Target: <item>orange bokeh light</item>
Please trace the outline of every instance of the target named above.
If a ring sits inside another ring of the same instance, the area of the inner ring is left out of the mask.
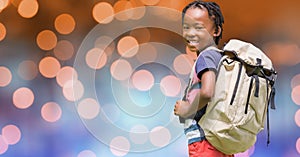
[[[6,34],[6,29],[4,25],[5,24],[0,23],[0,41],[1,41],[5,38]]]
[[[25,109],[29,107],[33,104],[35,98],[34,97],[34,93],[31,91],[32,90],[26,87],[22,87],[18,89],[13,93],[13,103],[17,108],[21,109]]]
[[[70,80],[66,82],[63,87],[63,94],[65,98],[69,101],[76,101],[78,100],[83,96],[84,92],[84,87],[80,81],[78,80]]]
[[[21,138],[21,132],[19,128],[17,126],[13,125],[6,125],[6,126],[2,128],[2,135],[6,141],[8,143],[6,144],[13,145],[19,142]]]
[[[280,65],[285,65],[292,66],[297,64],[300,63],[300,49],[296,43],[287,43],[275,42],[271,42],[264,45],[264,49],[263,49],[270,58],[271,59],[273,64]],[[282,55],[283,54],[285,55]]]
[[[148,0],[140,0],[143,4],[148,5],[155,5],[159,3],[161,1],[159,0],[150,0],[152,1]]]
[[[78,75],[76,71],[73,67],[68,66],[64,66],[66,67],[61,68],[57,74],[56,79],[57,83],[62,87],[63,87],[65,83],[71,80],[76,80],[78,79]]]
[[[9,0],[0,0],[0,12],[8,6],[9,2]]]
[[[41,109],[41,115],[44,120],[48,122],[55,122],[59,120],[61,118],[62,112],[61,108],[57,103],[53,102],[49,102],[45,104],[44,104]]]
[[[27,18],[31,18],[37,14],[39,8],[39,4],[38,4],[37,0],[22,0],[18,6],[18,12],[22,17]]]
[[[146,43],[150,41],[151,34],[150,33],[149,29],[145,28],[137,28],[139,29],[135,29],[130,32],[130,36],[134,37],[139,43]]]
[[[178,55],[175,59],[173,63],[173,66],[176,72],[180,73],[178,74],[186,75],[190,73],[191,72],[192,64],[193,66],[193,61],[188,55],[184,54],[179,54],[181,55]]]
[[[132,4],[133,10],[131,10],[131,19],[136,20],[140,19],[145,15],[146,9],[146,8],[142,2],[139,1],[141,0],[130,0],[131,4]]]
[[[6,141],[2,135],[0,135],[0,155],[5,153],[8,149],[8,145]]]
[[[59,41],[53,51],[55,56],[56,57],[61,60],[63,61],[68,60],[72,57],[74,53],[74,49],[73,45],[70,41],[64,40],[60,40],[62,41]]]
[[[112,63],[110,70],[112,77],[117,80],[125,80],[129,78],[132,72],[132,68],[129,62],[125,60],[119,59],[121,60],[117,60]]]
[[[296,142],[296,149],[299,154],[300,154],[300,138],[298,138]]]
[[[93,119],[98,116],[98,115],[100,111],[100,106],[97,101],[91,98],[87,98],[81,101],[80,102],[77,107],[77,111],[82,118],[87,119]]]
[[[47,78],[54,78],[57,74],[61,67],[61,66],[59,62],[56,58],[52,57],[46,57],[42,59],[39,64],[39,70],[42,75]]]
[[[134,87],[141,91],[146,91],[150,89],[151,89],[154,84],[154,77],[152,73],[147,70],[138,70],[140,71],[136,71],[132,76],[132,79],[131,80]]]
[[[294,103],[298,105],[300,105],[300,85],[296,85],[298,86],[295,86],[292,90],[291,96]]]
[[[99,23],[104,24],[110,23],[113,20],[114,16],[114,10],[110,3],[104,2],[100,2],[98,3],[93,7],[92,14],[93,18]]]
[[[132,13],[133,13],[131,9],[132,7],[132,5],[130,1],[124,0],[120,0],[116,2],[113,7],[115,12],[115,18],[121,21],[125,21],[131,18],[132,17]]]
[[[145,43],[140,45],[139,51],[136,56],[137,59],[142,63],[146,63],[155,61],[155,58],[156,60],[158,53],[157,55],[157,50],[152,44],[148,43]]]
[[[26,61],[21,62],[18,67],[18,72],[19,76],[25,80],[30,80],[34,79],[37,75],[38,73],[38,69],[36,63],[30,60],[26,60]]]
[[[300,74],[298,74],[294,76],[291,81],[291,87],[293,88],[299,85],[300,85]]]
[[[103,68],[107,61],[107,56],[102,49],[96,48],[94,48],[92,49],[87,52],[85,60],[88,66],[93,69],[98,69]]]
[[[58,16],[57,16],[55,20],[54,25],[57,31],[60,33],[65,35],[66,34],[70,34],[75,28],[76,23],[74,19],[71,15],[67,14],[62,14]]]
[[[0,87],[4,87],[8,85],[11,81],[12,80],[12,76],[11,71],[7,68],[3,66],[0,66],[0,77],[1,75],[0,80]]]
[[[134,37],[130,36],[127,36],[123,37],[123,38],[119,40],[117,47],[118,53],[123,57],[128,58],[132,57],[137,53],[139,49],[139,45],[137,41]]]
[[[162,79],[160,83],[161,91],[167,96],[174,97],[178,95],[180,93],[181,89],[181,84],[180,80],[176,77],[172,75],[167,75],[169,76],[166,76]]]
[[[296,111],[294,118],[295,122],[298,127],[300,127],[300,109]]]
[[[57,42],[57,38],[54,32],[50,30],[43,30],[45,31],[41,31],[37,36],[36,41],[39,47],[43,50],[50,50],[54,48],[56,46]]]

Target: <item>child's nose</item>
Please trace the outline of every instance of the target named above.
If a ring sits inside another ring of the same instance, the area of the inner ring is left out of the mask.
[[[193,28],[191,28],[187,31],[187,35],[190,36],[195,36],[196,32],[197,31]]]

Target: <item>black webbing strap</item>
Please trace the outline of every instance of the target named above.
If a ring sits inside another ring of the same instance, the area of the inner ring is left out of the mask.
[[[270,141],[270,132],[269,117],[269,97],[270,99],[269,94],[269,83],[267,78],[265,78],[266,82],[267,92],[266,100],[267,104],[266,103],[267,107],[267,147],[269,145]]]
[[[253,85],[253,81],[254,77],[251,77],[250,84],[249,88],[248,93],[246,104],[245,109],[245,114],[247,114],[248,110],[249,103],[252,89]]]
[[[258,75],[256,75],[252,76],[255,78],[255,91],[254,96],[257,97],[259,96],[259,80]]]

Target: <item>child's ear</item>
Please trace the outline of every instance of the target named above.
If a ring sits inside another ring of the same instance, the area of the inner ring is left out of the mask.
[[[214,37],[218,37],[221,33],[221,29],[222,30],[220,26],[218,26],[213,35]]]

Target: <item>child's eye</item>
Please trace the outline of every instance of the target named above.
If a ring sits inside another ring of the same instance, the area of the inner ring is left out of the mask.
[[[205,27],[195,27],[196,30],[200,30],[204,28]]]
[[[187,26],[183,26],[183,30],[184,29],[186,30],[190,28]]]

